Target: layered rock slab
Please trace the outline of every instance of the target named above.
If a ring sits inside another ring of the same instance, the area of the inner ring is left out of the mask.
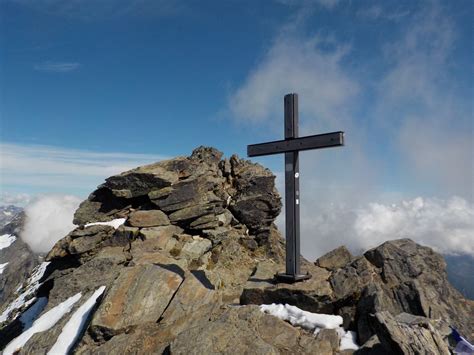
[[[219,317],[213,321],[201,324],[180,333],[171,344],[169,349],[172,354],[294,354],[333,354],[336,350],[328,339],[315,337],[310,333],[295,327],[273,316],[262,313],[258,306],[244,306],[242,307],[230,307]]]
[[[119,275],[106,295],[102,303],[96,312],[91,323],[91,331],[97,335],[105,338],[109,338],[129,327],[148,322],[157,322],[168,305],[171,299],[184,279],[177,273],[155,265],[139,265],[139,266],[124,268]]]

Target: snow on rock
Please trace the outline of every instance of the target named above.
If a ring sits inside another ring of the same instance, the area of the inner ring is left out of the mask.
[[[357,334],[353,331],[349,331],[345,332],[343,328],[338,328],[338,333],[340,337],[340,346],[339,350],[341,351],[346,350],[358,350],[359,348],[356,341],[357,337]]]
[[[90,298],[80,306],[70,318],[62,330],[62,331],[55,343],[48,353],[52,355],[57,354],[68,354],[74,344],[82,333],[87,323],[88,318],[97,300],[103,293],[106,286],[102,286],[96,290]]]
[[[0,250],[9,247],[16,239],[17,238],[13,235],[9,234],[5,234],[0,236]]]
[[[12,312],[21,308],[29,305],[37,299],[33,297],[36,291],[40,286],[40,281],[44,274],[48,265],[51,263],[49,262],[43,262],[34,269],[31,276],[28,281],[25,291],[19,295],[16,299],[12,301],[0,316],[0,323],[6,321]]]
[[[34,322],[30,328],[25,331],[19,336],[13,340],[8,344],[4,350],[3,355],[8,355],[13,354],[20,350],[33,335],[37,333],[46,331],[52,327],[66,314],[70,312],[73,306],[81,297],[81,293],[77,293],[77,294],[69,298],[57,306],[51,309]]]
[[[300,326],[303,328],[310,330],[315,330],[316,328],[335,329],[342,325],[343,321],[341,316],[312,313],[302,310],[295,306],[279,304],[272,304],[270,305],[261,305],[260,308],[263,312],[273,315],[281,319],[288,321],[293,325]]]
[[[359,348],[356,342],[356,333],[351,331],[345,331],[341,326],[343,322],[342,316],[312,313],[302,310],[295,306],[279,304],[274,303],[269,305],[259,305],[262,312],[267,313],[289,322],[295,326],[299,326],[305,329],[312,331],[316,334],[322,329],[335,329],[339,335],[340,341],[340,350],[352,349],[357,350]]]
[[[120,226],[125,223],[126,218],[119,218],[111,221],[105,222],[99,222],[89,223],[84,226],[87,227],[97,225],[105,225],[114,227],[116,229]]]
[[[0,264],[0,275],[1,275],[8,264],[8,262],[6,263]]]

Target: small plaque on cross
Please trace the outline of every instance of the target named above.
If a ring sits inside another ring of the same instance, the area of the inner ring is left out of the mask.
[[[285,154],[285,200],[286,232],[286,272],[275,275],[278,281],[290,283],[307,279],[311,277],[308,273],[302,274],[300,267],[300,199],[299,180],[300,176],[299,169],[299,151],[326,148],[340,146],[344,145],[344,133],[341,131],[302,137],[298,137],[298,95],[294,93],[285,95],[284,100],[284,121],[285,139],[281,140],[258,144],[248,145],[247,150],[248,157],[262,156],[283,153]]]

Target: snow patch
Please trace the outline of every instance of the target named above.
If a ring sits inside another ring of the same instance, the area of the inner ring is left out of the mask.
[[[57,306],[45,313],[38,319],[33,323],[31,327],[24,332],[19,336],[10,342],[4,350],[3,355],[8,355],[13,354],[23,347],[32,336],[37,333],[46,331],[52,327],[66,314],[70,312],[73,306],[81,297],[81,293],[77,293],[77,294],[69,298]]]
[[[39,282],[45,273],[46,269],[50,262],[43,262],[34,269],[31,276],[28,281],[25,291],[21,294],[13,301],[11,302],[5,310],[0,316],[0,323],[6,321],[12,312],[21,308],[24,306],[27,306],[34,302],[37,298],[32,297],[41,284]]]
[[[0,236],[0,250],[9,247],[16,239],[17,238],[13,235],[9,234],[5,234]]]
[[[337,330],[340,337],[340,346],[339,350],[341,351],[346,350],[358,350],[359,348],[356,341],[357,337],[357,334],[353,331],[347,331],[347,332],[342,328],[338,328]]]
[[[357,349],[359,348],[356,342],[356,336],[355,332],[349,331],[346,332],[341,326],[343,322],[342,316],[313,313],[302,310],[295,306],[279,304],[274,303],[269,305],[260,305],[260,310],[265,313],[275,316],[283,320],[288,321],[295,326],[299,326],[305,329],[312,331],[316,334],[322,329],[335,329],[340,339],[340,350],[351,349]]]
[[[336,329],[344,322],[341,316],[312,313],[302,310],[295,306],[279,304],[272,304],[270,305],[261,305],[260,307],[261,311],[275,316],[283,320],[288,321],[293,325],[301,327],[310,330],[315,330],[316,328],[331,329]]]
[[[67,354],[77,340],[84,329],[90,313],[95,305],[97,300],[103,293],[106,286],[102,286],[96,290],[92,296],[82,305],[81,305],[71,317],[64,327],[56,342],[48,353],[52,355],[57,354]]]
[[[124,224],[126,220],[126,218],[119,218],[111,221],[105,222],[99,222],[89,223],[84,226],[87,227],[97,225],[102,225],[111,226],[115,228],[116,229],[120,226]]]
[[[0,275],[1,275],[8,264],[8,262],[6,263],[0,264]]]

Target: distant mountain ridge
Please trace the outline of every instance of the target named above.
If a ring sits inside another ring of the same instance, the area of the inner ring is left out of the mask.
[[[12,205],[7,205],[5,206],[0,206],[0,229],[7,225],[9,223],[20,214],[23,210],[22,208]]]
[[[0,228],[0,262],[3,266],[0,276],[0,305],[11,299],[13,295],[20,285],[27,280],[32,270],[39,262],[38,254],[37,256],[19,236],[24,224],[25,215],[21,208],[13,206],[7,206],[5,207],[0,207],[0,215],[3,215],[2,224]]]
[[[466,254],[462,254],[458,255],[443,255],[447,263],[447,270],[448,278],[452,285],[456,288],[467,298],[474,300],[474,256]]]

